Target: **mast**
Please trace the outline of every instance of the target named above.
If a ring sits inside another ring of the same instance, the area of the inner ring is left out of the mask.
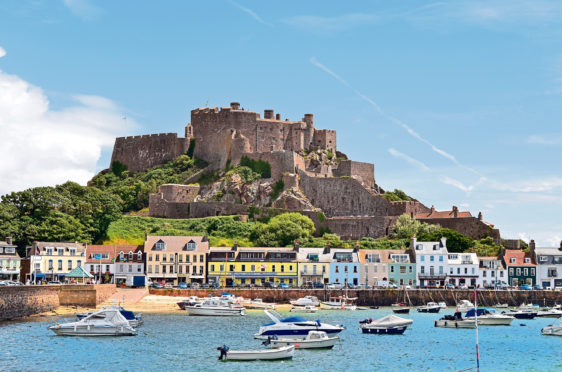
[[[476,288],[474,288],[474,299],[475,311],[476,339],[476,355],[477,367],[477,371],[479,372],[479,349],[478,330],[478,321],[477,308],[478,310],[477,301],[477,295]]]

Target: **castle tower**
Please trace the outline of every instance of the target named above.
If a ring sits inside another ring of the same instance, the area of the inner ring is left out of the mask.
[[[304,134],[304,145],[306,149],[309,149],[313,139],[314,131],[314,121],[313,114],[309,113],[305,114],[303,119],[302,120],[305,124],[305,128],[303,132]]]

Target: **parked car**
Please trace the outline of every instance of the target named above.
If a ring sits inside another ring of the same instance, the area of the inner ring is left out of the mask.
[[[327,285],[327,289],[341,289],[343,288],[343,284],[339,283],[332,283]]]
[[[151,284],[150,287],[156,289],[162,289],[165,287],[162,284],[155,282]]]
[[[533,289],[531,285],[529,284],[523,284],[519,286],[519,289],[522,290],[531,290]]]
[[[543,290],[543,289],[542,285],[538,284],[537,284],[533,287],[535,291],[536,290]]]
[[[280,283],[279,286],[280,289],[290,289],[290,286],[286,283]]]
[[[268,282],[265,282],[264,285],[265,288],[277,288],[278,286],[278,284],[274,282],[270,282],[272,281]]]
[[[470,288],[466,285],[462,285],[458,287],[461,289],[468,289]]]
[[[187,284],[188,283],[182,282],[181,281],[178,285],[178,288],[181,289],[187,289],[189,288]]]
[[[53,285],[61,285],[61,282],[59,281],[51,281],[46,284]]]
[[[505,282],[501,281],[503,282],[499,282],[495,283],[495,287],[501,289],[508,289],[509,287],[509,285]]]
[[[449,283],[448,282],[445,286],[446,289],[455,289],[455,286],[453,284]]]
[[[313,284],[313,288],[324,288],[324,284],[320,282],[314,282]]]

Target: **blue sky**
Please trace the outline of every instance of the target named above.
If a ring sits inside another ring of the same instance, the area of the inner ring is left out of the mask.
[[[96,172],[108,166],[114,136],[175,131],[181,133],[191,109],[203,106],[225,106],[232,101],[240,101],[243,107],[260,112],[271,107],[285,118],[297,119],[312,111],[317,127],[338,130],[338,148],[355,160],[374,162],[377,183],[386,189],[400,188],[429,206],[444,210],[456,205],[495,224],[506,238],[534,238],[540,245],[557,246],[562,238],[562,180],[560,160],[562,140],[562,3],[545,1],[409,2],[368,1],[348,2],[178,1],[96,1],[92,0],[38,1],[9,0],[0,2],[0,130],[4,139],[0,152],[0,193],[73,180],[84,183]]]

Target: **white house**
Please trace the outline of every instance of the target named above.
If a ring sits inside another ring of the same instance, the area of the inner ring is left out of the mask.
[[[476,282],[478,287],[483,288],[495,287],[496,283],[501,283],[508,284],[508,277],[506,269],[503,264],[501,258],[493,256],[488,257],[479,257],[479,275]]]
[[[448,260],[449,269],[448,276],[448,282],[456,287],[461,287],[465,286],[470,287],[476,287],[479,274],[479,261],[476,253],[448,253]]]
[[[536,279],[536,283],[547,289],[553,289],[556,287],[562,287],[562,241],[559,248],[535,248],[534,240],[529,244],[531,256],[533,255],[537,264]]]
[[[435,287],[444,286],[447,281],[449,271],[448,258],[448,251],[446,245],[446,238],[442,237],[440,241],[434,242],[424,242],[418,241],[414,235],[410,242],[409,252],[411,260],[416,263],[416,273],[420,287]]]

